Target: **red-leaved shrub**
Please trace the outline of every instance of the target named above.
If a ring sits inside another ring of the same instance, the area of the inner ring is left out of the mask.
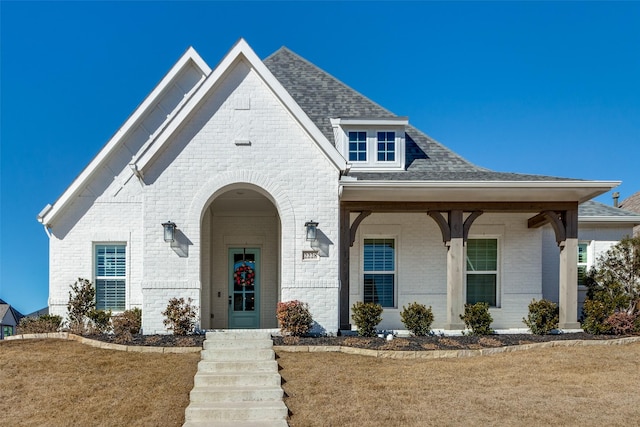
[[[301,336],[309,332],[311,329],[313,321],[312,316],[309,310],[308,304],[297,300],[285,302],[278,302],[276,315],[283,335]]]

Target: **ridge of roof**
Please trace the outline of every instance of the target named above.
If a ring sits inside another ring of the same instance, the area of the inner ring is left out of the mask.
[[[334,138],[329,118],[346,117],[366,117],[395,118],[397,115],[346,84],[336,77],[284,46],[264,59],[265,64],[331,142]],[[439,169],[472,172],[489,172],[489,169],[476,165],[448,148],[444,145],[413,126],[409,124],[406,128],[407,142],[407,171],[434,171]]]

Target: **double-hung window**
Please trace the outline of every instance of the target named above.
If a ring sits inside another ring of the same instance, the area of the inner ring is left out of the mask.
[[[367,162],[367,132],[361,131],[349,131],[349,161]]]
[[[585,286],[585,279],[587,271],[588,255],[587,251],[588,247],[588,243],[578,243],[578,263],[577,267],[578,283],[579,286]]]
[[[395,307],[395,291],[396,261],[395,257],[396,251],[395,239],[391,238],[378,238],[376,239],[364,239],[364,302],[371,302],[379,304],[383,307]]]
[[[468,239],[467,243],[466,258],[466,297],[467,303],[472,304],[479,302],[487,302],[489,306],[496,307],[498,302],[497,294],[498,274],[498,239],[486,238],[488,239]]]
[[[96,308],[103,310],[121,311],[125,310],[126,298],[126,246],[122,244],[95,245],[95,263],[96,269],[95,273],[96,293]]]

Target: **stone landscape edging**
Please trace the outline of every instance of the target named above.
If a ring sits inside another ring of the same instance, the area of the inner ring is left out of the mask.
[[[274,351],[307,353],[320,352],[336,352],[381,358],[398,359],[436,359],[470,357],[482,356],[521,351],[540,348],[565,347],[587,346],[598,345],[622,345],[640,342],[640,336],[638,337],[628,337],[616,339],[594,340],[560,340],[536,343],[477,349],[445,350],[406,351],[390,350],[375,350],[344,346],[273,346]]]
[[[112,350],[132,352],[153,353],[177,354],[192,353],[199,353],[203,347],[166,347],[144,346],[138,346],[117,344],[94,340],[70,333],[66,332],[56,332],[54,333],[24,334],[5,337],[5,340],[42,339],[61,339],[75,341],[93,347]]]

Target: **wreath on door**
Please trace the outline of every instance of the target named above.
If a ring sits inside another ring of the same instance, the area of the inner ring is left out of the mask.
[[[234,281],[235,285],[245,287],[254,285],[255,277],[255,272],[250,266],[244,263],[237,267],[234,273]]]

